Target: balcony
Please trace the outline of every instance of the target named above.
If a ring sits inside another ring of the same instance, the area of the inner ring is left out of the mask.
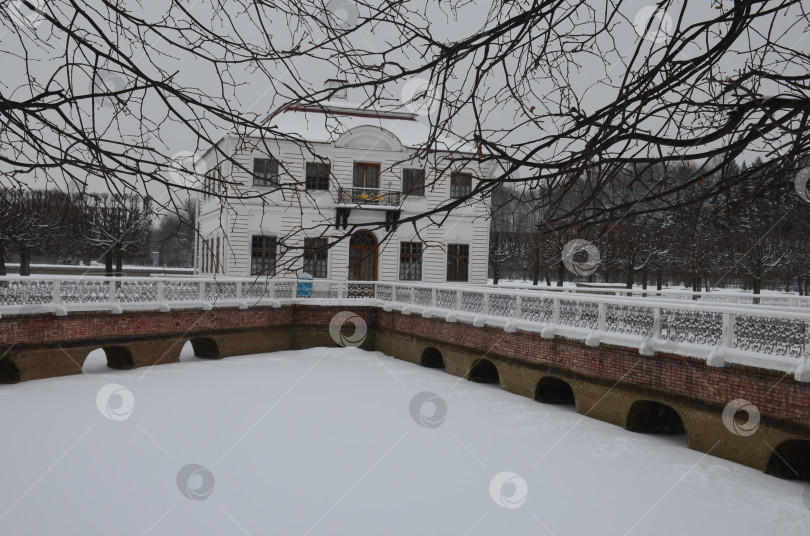
[[[353,187],[349,188],[339,188],[338,195],[338,201],[340,204],[354,207],[364,207],[368,206],[373,207],[395,207],[399,206],[401,193],[398,190],[360,187]]]

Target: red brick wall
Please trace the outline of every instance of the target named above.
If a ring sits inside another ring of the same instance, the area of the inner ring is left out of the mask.
[[[810,421],[810,384],[797,382],[790,374],[735,365],[718,368],[708,367],[703,360],[659,353],[651,357],[641,356],[637,350],[617,346],[587,347],[581,342],[559,339],[547,340],[534,333],[507,333],[498,328],[477,328],[468,324],[456,323],[364,307],[351,308],[367,322],[368,328],[436,341],[500,360],[528,367],[550,367],[575,374],[606,385],[621,382],[622,388],[653,392],[665,398],[684,399],[722,407],[732,400],[743,398],[756,405],[765,418]],[[248,309],[176,310],[169,312],[128,312],[116,315],[102,312],[71,313],[63,317],[47,315],[11,316],[0,318],[0,343],[7,348],[12,345],[47,347],[55,345],[147,339],[180,336],[187,338],[208,334],[234,332],[282,326],[326,330],[333,316],[348,307],[286,306],[281,308],[257,307]]]
[[[587,347],[583,342],[563,339],[543,339],[539,334],[526,332],[508,333],[497,327],[478,328],[468,324],[447,322],[435,319],[426,319],[418,315],[405,315],[380,311],[378,315],[378,330],[439,341],[485,354],[489,359],[514,361],[529,367],[536,366],[551,367],[576,374],[606,385],[612,385],[621,381],[621,388],[656,393],[659,398],[696,401],[722,408],[734,399],[744,399],[756,405],[763,415],[763,421],[771,419],[801,420],[810,425],[810,384],[796,381],[791,374],[739,365],[728,365],[722,368],[708,367],[704,360],[673,354],[658,353],[649,357],[640,355],[637,349],[604,345],[598,348]]]

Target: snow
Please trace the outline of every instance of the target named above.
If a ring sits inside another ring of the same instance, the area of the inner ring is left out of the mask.
[[[375,126],[387,131],[396,136],[404,147],[421,148],[428,142],[430,133],[430,127],[412,117],[396,117],[383,115],[389,112],[381,110],[382,117],[353,115],[343,115],[352,112],[352,106],[345,106],[341,109],[330,105],[328,113],[318,110],[292,110],[286,111],[271,119],[267,125],[275,131],[288,135],[299,137],[309,142],[331,143],[335,141],[344,133],[361,126]],[[442,135],[437,137],[436,144],[432,148],[436,150],[474,152],[475,148],[457,139]]]
[[[204,361],[191,356],[185,347],[183,362],[130,371],[107,370],[96,352],[85,366],[86,375],[0,386],[0,422],[2,426],[3,484],[0,488],[0,534],[213,534],[408,534],[572,534],[736,534],[808,534],[810,510],[804,503],[805,484],[778,480],[763,473],[685,448],[685,439],[637,434],[579,415],[568,407],[545,405],[500,390],[359,349],[313,349]],[[439,396],[422,410],[423,427],[411,415],[412,399],[426,390]],[[97,407],[98,393],[113,382],[128,390]],[[188,499],[177,487],[179,473],[188,496],[213,477],[210,496]],[[118,405],[131,393],[132,411]],[[431,413],[446,403],[446,419]],[[525,480],[527,496],[513,497]],[[117,420],[106,418],[99,408],[111,413]]]

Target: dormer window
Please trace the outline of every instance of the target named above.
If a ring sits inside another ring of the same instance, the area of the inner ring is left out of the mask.
[[[326,86],[328,90],[337,90],[329,96],[329,100],[341,100],[346,101],[348,98],[348,93],[347,88],[343,87],[346,83],[346,80],[330,79],[326,81]]]
[[[278,184],[278,164],[274,159],[260,158],[254,158],[253,165],[253,186],[274,186]]]

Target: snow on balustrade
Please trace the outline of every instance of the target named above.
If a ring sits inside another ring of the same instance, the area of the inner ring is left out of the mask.
[[[723,330],[723,318],[721,313],[691,309],[686,310],[672,309],[662,309],[661,339],[677,342],[684,342],[709,346],[720,346]]]
[[[441,309],[455,309],[456,306],[457,292],[453,290],[443,289],[438,289],[437,291],[436,306]]]
[[[521,309],[522,313],[520,316],[521,319],[529,322],[544,323],[552,322],[553,315],[554,303],[553,299],[536,297],[531,297],[522,297],[521,302]]]
[[[560,300],[560,311],[559,316],[560,324],[575,327],[593,330],[597,329],[598,320],[599,315],[598,308],[598,303],[566,300]]]
[[[0,316],[48,312],[61,316],[74,311],[107,310],[115,314],[128,310],[149,310],[164,311],[179,307],[209,309],[213,307],[249,307],[255,305],[280,305],[284,303],[341,304],[348,306],[360,299],[372,299],[364,303],[402,312],[471,323],[477,326],[497,326],[511,332],[519,329],[542,333],[543,337],[558,336],[582,340],[592,347],[604,343],[635,347],[646,356],[656,351],[671,352],[706,359],[713,367],[733,362],[786,371],[795,371],[797,376],[808,382],[810,342],[810,315],[794,297],[788,297],[792,306],[786,306],[783,297],[769,297],[758,304],[742,304],[743,299],[738,295],[735,302],[683,299],[682,295],[653,297],[605,295],[597,293],[524,290],[449,284],[441,285],[300,279],[168,277],[136,278],[10,276],[0,278]]]
[[[676,300],[687,300],[721,304],[764,305],[779,307],[797,307],[810,309],[810,297],[783,293],[768,292],[755,296],[748,291],[716,290],[699,292],[683,289],[666,288],[659,291],[655,288],[645,289],[637,287],[631,289],[592,285],[580,287],[572,286],[519,285],[507,283],[489,286],[490,289],[511,289],[525,291],[532,291],[579,294]]]
[[[164,300],[167,302],[189,302],[199,300],[200,292],[198,282],[179,280],[169,280],[164,283]]]
[[[763,353],[777,355],[789,355],[799,357],[804,355],[807,341],[807,331],[808,327],[806,322],[788,320],[782,319],[764,318],[748,315],[737,315],[735,319],[733,347]]]
[[[642,336],[646,337],[652,334],[654,327],[654,313],[652,309],[648,307],[644,307],[623,305],[607,304],[606,309],[606,315],[607,331],[612,332],[629,334]]]

